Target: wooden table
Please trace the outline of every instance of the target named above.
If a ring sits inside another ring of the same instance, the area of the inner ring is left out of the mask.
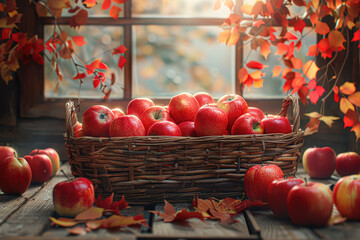
[[[297,227],[292,224],[290,220],[285,220],[277,218],[268,209],[258,210],[251,209],[240,214],[236,218],[239,222],[229,225],[223,225],[218,222],[220,221],[208,220],[204,223],[197,219],[191,219],[184,223],[164,223],[161,218],[155,215],[151,214],[143,206],[133,206],[129,209],[123,210],[122,214],[134,216],[142,213],[147,220],[152,229],[127,227],[119,229],[110,230],[102,229],[92,231],[83,236],[76,236],[69,234],[66,228],[51,226],[50,217],[55,215],[52,199],[52,190],[56,183],[65,180],[65,177],[60,173],[44,184],[40,185],[31,185],[29,189],[21,196],[11,196],[0,193],[0,239],[47,239],[51,238],[55,239],[64,238],[91,238],[114,239],[233,239],[335,239],[347,239],[360,238],[360,222],[346,222],[335,226],[320,228],[313,228]],[[185,208],[191,209],[193,204],[189,203],[174,204],[175,209],[178,210]],[[68,164],[64,163],[61,168],[68,174],[71,174]],[[332,179],[321,181],[330,186],[337,180],[333,177]],[[163,210],[163,203],[149,207],[157,210]],[[303,177],[306,175],[301,168],[298,172],[298,176]]]

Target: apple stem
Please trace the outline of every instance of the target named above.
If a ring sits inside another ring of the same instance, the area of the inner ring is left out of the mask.
[[[37,154],[38,154],[40,149],[37,149],[36,155]]]
[[[308,186],[308,182],[307,177],[304,178],[305,184],[305,186]]]
[[[70,179],[64,171],[64,170],[61,169],[61,172],[69,181]]]
[[[159,119],[161,112],[162,114],[162,109],[161,109],[156,113],[155,118],[158,119]]]
[[[14,153],[14,157],[16,157],[16,152],[14,150],[13,155]]]

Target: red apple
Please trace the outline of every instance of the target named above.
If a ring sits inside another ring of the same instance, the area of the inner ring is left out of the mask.
[[[333,194],[334,196],[334,202],[337,208],[341,215],[351,220],[355,220],[360,221],[360,175],[350,175],[352,176],[347,176],[340,179],[335,185]]]
[[[181,130],[180,129],[174,122],[168,121],[159,121],[155,123],[148,129],[147,135],[151,135],[158,136],[156,135],[169,136],[182,136]]]
[[[227,128],[228,132],[231,132],[232,127],[237,118],[244,114],[249,112],[247,103],[240,95],[234,94],[223,95],[217,102],[217,107],[224,110],[228,116],[228,124]]]
[[[180,123],[178,126],[180,129],[182,133],[182,136],[196,137],[197,135],[195,129],[195,127],[194,122],[190,121],[187,121]]]
[[[115,118],[125,115],[125,113],[119,108],[115,108],[111,109],[112,113],[113,111],[114,117]]]
[[[267,203],[267,198],[268,194],[267,190],[269,185],[273,180],[281,178],[284,176],[282,169],[276,165],[272,164],[266,165],[256,165],[249,168],[245,174],[244,179],[244,187],[245,193],[250,200],[259,200]]]
[[[314,148],[310,148],[306,149],[303,155],[302,160],[303,166],[308,175],[313,178],[318,178],[322,179],[329,178],[333,173],[336,167],[336,155],[334,151],[334,150],[329,147],[317,148],[319,147],[312,147]]]
[[[60,168],[60,158],[57,152],[52,148],[49,148],[45,149],[35,149],[29,154],[33,156],[37,154],[43,154],[47,155],[50,159],[52,164],[52,169],[51,176],[55,176],[58,172]],[[80,129],[76,130],[79,131],[79,130]]]
[[[196,99],[198,102],[200,107],[206,104],[214,103],[214,99],[213,98],[209,93],[203,92],[198,92],[193,95]]]
[[[251,113],[246,113],[242,115],[234,122],[234,123],[231,130],[231,134],[233,135],[237,135],[256,134],[262,134],[264,131],[263,125],[259,118],[256,116],[249,114]]]
[[[140,136],[144,136],[146,135],[146,131],[144,126],[140,119],[134,115],[124,115],[114,119],[110,126],[109,131],[110,138],[111,137],[121,137]]]
[[[226,130],[228,123],[228,118],[226,112],[222,109],[215,107],[210,107],[205,105],[199,109],[196,115],[194,123],[195,130],[197,135],[199,136],[222,135],[223,135]]]
[[[75,133],[78,129],[82,128],[82,123],[81,123],[77,121],[73,126],[73,130]]]
[[[291,188],[304,182],[302,179],[294,178],[295,177],[290,177],[286,179],[282,178],[278,179],[276,179],[271,182],[268,187],[268,198],[269,206],[270,210],[274,213],[275,216],[282,217],[284,218],[289,217],[287,207],[287,196]]]
[[[147,98],[136,98],[132,100],[131,100],[128,105],[127,108],[126,113],[127,111],[127,115],[134,115],[138,117],[140,119],[144,111],[148,108],[155,105],[153,101],[151,99]]]
[[[74,132],[75,137],[77,138],[85,136],[85,133],[84,135],[82,127],[80,128],[75,131]]]
[[[93,206],[95,199],[94,187],[91,181],[85,178],[74,178],[56,184],[53,190],[53,201],[56,212],[61,216],[68,217],[74,217],[78,214],[84,211]]]
[[[354,152],[348,152],[344,153],[341,153],[337,155],[336,160],[336,169],[337,173],[341,176],[353,175],[354,174],[359,174],[360,170],[360,157],[358,153]]]
[[[326,226],[331,216],[332,211],[333,207],[333,199],[331,191],[328,187],[321,183],[304,183],[295,186],[289,191],[287,199],[287,206],[289,215],[292,221],[295,225],[308,226],[315,226],[317,227]]]
[[[114,118],[114,114],[112,112],[108,107],[101,105],[94,105],[87,109],[84,113],[82,117],[82,127],[83,131],[86,136],[101,137],[108,137],[109,135],[109,127]]]
[[[150,107],[144,111],[140,119],[144,126],[146,131],[150,128],[151,125],[158,121],[165,121],[163,120],[169,121],[173,121],[171,117],[169,112],[163,107],[159,106],[153,106],[151,107]]]
[[[31,169],[32,174],[32,178],[31,182],[34,183],[43,183],[49,180],[51,176],[52,170],[52,164],[50,158],[45,154],[37,154],[33,156],[29,155],[24,156],[24,158],[28,163]]]
[[[259,117],[260,119],[261,120],[266,117],[265,116],[265,115],[262,110],[256,107],[248,107],[249,113],[252,115]]]
[[[30,184],[32,176],[31,168],[27,162],[24,158],[17,158],[13,153],[13,156],[8,157],[0,161],[0,190],[7,194],[21,194],[25,192],[28,188]]]
[[[184,92],[177,95],[171,98],[169,105],[169,111],[173,120],[178,124],[185,121],[194,121],[195,117],[196,114],[199,109],[199,104],[195,97],[188,93]]]
[[[13,157],[17,158],[17,153],[15,149],[9,146],[0,146],[0,161],[8,157]]]
[[[264,132],[265,134],[278,133],[286,133],[284,134],[290,133],[292,132],[292,128],[290,123],[288,119],[286,117],[278,116],[273,117],[267,116],[261,120],[263,124],[264,128]]]

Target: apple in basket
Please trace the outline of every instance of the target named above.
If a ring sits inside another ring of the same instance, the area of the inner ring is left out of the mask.
[[[199,104],[195,97],[190,94],[186,92],[183,92],[171,98],[171,99],[169,103],[169,111],[171,116],[174,121],[178,124],[185,121],[194,121],[195,117],[196,114],[199,109]]]
[[[264,129],[263,124],[258,116],[251,115],[250,113],[246,113],[242,115],[235,121],[231,130],[231,134],[233,135],[237,135],[256,134],[260,134],[264,133]]]
[[[308,226],[326,226],[331,216],[333,208],[333,199],[331,190],[328,187],[321,183],[315,183],[311,182],[309,183],[303,183],[299,185],[294,186],[289,192],[287,198],[287,206],[289,215],[292,221],[295,225]]]
[[[160,106],[154,106],[147,108],[143,113],[140,119],[144,126],[146,131],[150,128],[150,126],[154,124],[155,122],[167,120],[165,121],[173,121],[170,115],[170,114],[164,107]]]
[[[115,108],[111,109],[112,113],[113,111],[114,117],[115,118],[125,115],[125,113],[119,108]]]
[[[151,99],[147,98],[135,98],[128,103],[127,109],[126,111],[127,115],[134,115],[138,117],[140,119],[144,111],[148,108],[155,105],[153,101]]]
[[[182,133],[178,125],[171,121],[157,121],[159,122],[155,122],[153,125],[152,124],[148,130],[147,135],[152,136],[182,136]]]
[[[217,102],[217,107],[224,110],[228,116],[228,123],[227,130],[230,134],[231,133],[231,129],[233,125],[237,118],[244,114],[249,112],[247,103],[240,95],[234,94],[223,95]]]
[[[121,137],[140,136],[144,136],[146,135],[146,131],[144,126],[140,119],[137,116],[133,115],[124,115],[114,119],[110,125],[109,132],[110,137]]]
[[[286,117],[280,116],[267,116],[261,120],[263,124],[264,128],[264,132],[265,134],[278,133],[282,133],[287,134],[292,132],[292,128],[290,123],[288,119]]]
[[[226,130],[228,123],[228,117],[225,111],[222,109],[215,107],[204,105],[198,111],[196,115],[194,123],[195,131],[198,136],[223,135],[226,132]]]
[[[14,155],[0,160],[0,190],[7,194],[21,194],[25,192],[28,188],[31,182],[32,174],[30,166],[24,158],[18,158]]]
[[[198,92],[193,95],[196,99],[198,102],[200,107],[206,104],[214,103],[214,99],[213,98],[209,93],[205,92]]]
[[[94,105],[87,109],[84,113],[82,117],[82,126],[83,132],[86,136],[101,137],[108,137],[109,135],[109,129],[110,125],[114,118],[114,114],[113,113],[108,107],[101,105]]]
[[[193,121],[187,121],[180,123],[178,126],[180,129],[182,133],[182,136],[196,137],[197,135],[195,130],[195,126]]]
[[[53,190],[53,201],[55,210],[60,216],[69,217],[75,217],[79,213],[84,211],[93,206],[95,199],[94,187],[91,181],[85,178],[79,177],[81,178],[76,178],[70,179],[60,182],[56,184]]]
[[[260,109],[256,107],[248,107],[249,113],[252,115],[257,116],[261,119],[260,120],[264,118],[265,118],[265,116],[264,112]]]

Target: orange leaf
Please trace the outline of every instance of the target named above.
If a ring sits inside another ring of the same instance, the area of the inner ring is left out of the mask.
[[[360,107],[360,92],[358,91],[352,94],[353,95],[348,96],[348,99],[350,102],[358,107]]]
[[[345,47],[343,45],[344,41],[345,43],[346,41],[342,33],[337,30],[331,30],[328,36],[330,46],[335,49],[345,49]]]
[[[356,138],[356,140],[357,142],[360,137],[360,123],[358,123],[356,124],[352,127],[351,131],[355,132]]]
[[[74,219],[62,218],[56,219],[52,217],[50,217],[50,219],[53,223],[54,224],[64,227],[70,227],[74,226],[80,222],[75,221]]]
[[[301,69],[303,67],[303,63],[301,59],[294,57],[293,57],[290,59],[294,69]]]
[[[262,27],[260,26],[266,23],[261,19],[259,20],[258,20],[251,25],[258,27],[256,28],[258,28]]]
[[[93,7],[97,4],[97,0],[86,0],[82,2],[83,4],[84,5],[88,8],[92,8]]]
[[[227,44],[229,40],[231,35],[231,31],[230,30],[226,30],[221,32],[220,32],[217,38],[217,39],[219,42],[220,43],[225,43],[227,46]]]
[[[89,209],[85,210],[85,211],[78,214],[75,218],[75,220],[94,220],[100,218],[103,214],[104,209],[103,208],[91,207]]]
[[[235,28],[232,28],[230,37],[228,41],[228,44],[229,46],[236,45],[240,37],[240,33],[238,29],[238,27],[233,27]]]
[[[316,85],[317,87],[317,82],[314,80],[310,80],[307,86],[307,87],[309,90],[314,89],[315,89]]]
[[[307,54],[309,56],[317,56],[318,54],[318,47],[317,45],[313,45],[309,47]]]
[[[238,79],[240,84],[246,81],[247,77],[248,77],[248,73],[246,69],[246,68],[243,67],[239,69],[238,74]]]
[[[96,220],[88,221],[85,223],[86,227],[92,230],[95,230],[101,227],[103,223],[104,219],[99,219],[101,220]]]
[[[263,86],[263,81],[265,80],[261,79],[254,79],[254,88],[262,88]]]
[[[39,17],[46,17],[48,12],[46,6],[44,5],[46,4],[40,1],[36,3],[36,12]]]
[[[298,93],[298,97],[299,95],[301,102],[302,100],[303,106],[304,104],[304,107],[307,102],[307,97],[309,93],[309,89],[307,87],[303,86],[299,89]]]
[[[105,10],[108,9],[111,5],[111,0],[104,0],[101,6],[101,9]]]
[[[305,63],[303,68],[303,72],[310,80],[315,79],[316,79],[316,76],[317,72],[319,69],[314,61],[310,60],[309,61]]]
[[[87,23],[88,15],[88,11],[81,9],[74,15],[70,17],[69,25],[74,28],[79,27],[82,25],[85,25]]]
[[[353,126],[360,121],[359,120],[357,113],[353,110],[349,109],[346,113],[346,114],[343,119],[344,124],[344,128],[348,127],[352,127]]]
[[[147,224],[146,223],[146,219],[142,218],[144,217],[140,215],[138,215],[134,217],[130,216],[126,216],[112,215],[112,216],[108,218],[103,220],[102,223],[101,228],[115,228],[129,226],[137,224],[143,225],[149,228]]]
[[[295,35],[290,32],[287,32],[284,37],[285,38],[289,41],[292,40],[297,40],[298,39]]]
[[[47,0],[47,6],[48,6],[50,10],[53,15],[59,18],[61,18],[62,11],[63,9],[71,6],[69,0]]]
[[[309,16],[310,18],[310,20],[313,26],[314,26],[318,23],[319,19],[319,17],[316,13],[312,12],[311,12]]]
[[[277,49],[276,50],[275,55],[285,55],[283,54],[287,53],[288,49],[288,45],[285,44],[281,42],[280,41],[277,45]]]
[[[70,234],[77,235],[86,235],[89,230],[90,229],[87,229],[83,227],[73,227],[75,228],[68,229],[68,231]]]
[[[334,92],[334,100],[335,102],[339,102],[340,98],[338,94],[339,93],[339,89],[338,86],[334,86],[333,90]]]
[[[122,4],[128,1],[129,0],[111,0],[115,3]],[[166,0],[165,0],[165,4],[166,2]]]
[[[259,62],[255,61],[251,61],[245,65],[249,68],[256,69],[262,69],[268,67],[268,65],[265,65]]]
[[[330,29],[327,23],[323,22],[318,22],[316,25],[315,29],[316,33],[323,35],[327,34],[328,32],[329,34]]]
[[[304,126],[306,127],[304,132],[304,136],[311,135],[317,132],[318,132],[318,128],[320,123],[320,120],[316,118],[310,118],[310,120],[307,125]]]
[[[150,211],[157,215],[163,218],[165,223],[166,222],[183,221],[190,218],[197,218],[203,221],[204,221],[204,218],[202,214],[198,212],[189,212],[185,209],[183,209],[180,211],[176,212],[174,208],[170,203],[165,200],[163,201],[165,201],[164,212],[164,213],[157,211]]]
[[[225,0],[224,5],[227,6],[231,11],[233,9],[234,5],[234,4],[233,0]]]
[[[251,15],[252,13],[253,6],[248,4],[249,3],[247,3],[243,4],[240,8],[240,11],[247,15]]]
[[[340,109],[345,115],[346,113],[349,109],[355,111],[355,109],[353,105],[349,100],[345,98],[341,98],[340,101]]]
[[[274,66],[273,69],[273,73],[272,77],[278,77],[280,74],[282,70],[282,67],[280,66]]]
[[[340,85],[340,90],[343,94],[350,95],[354,93],[356,91],[355,82],[345,82],[341,87]]]
[[[339,214],[334,214],[334,216],[333,214],[329,220],[327,225],[330,226],[331,226],[345,222],[347,219],[347,218],[342,216]]]
[[[80,47],[88,43],[84,40],[84,36],[72,36],[72,39],[76,45]]]
[[[78,79],[83,79],[87,76],[86,75],[85,73],[79,73],[75,76],[71,78],[75,80]]]
[[[266,74],[258,70],[255,71],[249,74],[252,78],[257,79],[259,79],[265,75]]]
[[[117,48],[113,49],[112,54],[112,55],[121,54],[125,53],[127,50],[127,48],[123,45],[121,45]]]
[[[120,11],[122,11],[122,9],[120,7],[116,6],[112,6],[109,12],[110,17],[111,17],[115,19],[119,19],[118,18]]]
[[[271,51],[270,48],[271,44],[266,40],[259,38],[258,40],[257,38],[257,42],[260,47],[260,51],[261,55],[263,55],[266,60],[268,56]]]

